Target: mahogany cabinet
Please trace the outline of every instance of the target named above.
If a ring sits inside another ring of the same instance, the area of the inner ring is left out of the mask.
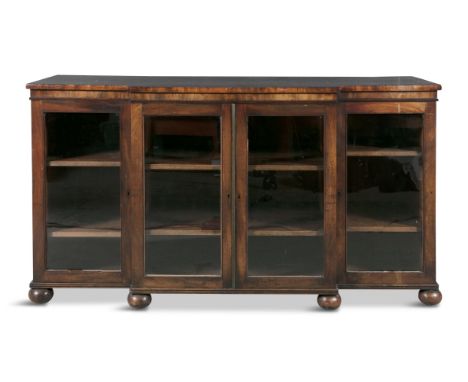
[[[325,309],[337,309],[341,302],[339,288],[418,288],[421,302],[435,306],[442,298],[435,275],[435,106],[440,85],[413,77],[350,78],[170,77],[56,76],[28,84],[31,93],[32,113],[33,195],[33,278],[29,295],[32,302],[43,303],[52,299],[54,287],[129,287],[128,303],[137,309],[150,305],[152,293],[318,293],[318,304]]]

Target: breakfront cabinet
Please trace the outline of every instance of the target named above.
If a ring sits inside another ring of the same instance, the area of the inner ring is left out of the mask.
[[[55,76],[26,85],[31,90],[33,178],[33,276],[29,297],[35,303],[49,302],[56,287],[129,287],[128,303],[137,309],[150,305],[152,293],[317,293],[319,306],[330,310],[340,306],[339,288],[418,288],[420,301],[430,306],[439,303],[442,297],[435,276],[435,106],[440,85],[412,77],[356,78],[158,77]]]

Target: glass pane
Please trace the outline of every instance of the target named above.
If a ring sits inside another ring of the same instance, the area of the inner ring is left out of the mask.
[[[393,148],[400,149],[411,149],[418,150],[420,146],[422,119],[421,115],[396,114],[392,115],[372,114],[374,115],[348,115],[348,149],[352,149],[356,146],[361,148],[361,146],[372,148],[384,148],[389,149]]]
[[[348,253],[348,271],[413,271],[421,269],[421,261],[420,257],[421,245],[421,235],[418,233],[408,233],[364,232],[350,232],[347,239]]]
[[[259,237],[253,236],[249,238],[248,246],[249,258],[249,276],[286,276],[309,275],[320,275],[323,273],[324,261],[323,255],[324,251],[323,241],[322,237],[301,237],[297,236],[273,237]]]
[[[323,274],[324,249],[323,242],[323,122],[322,116],[291,117],[248,117],[249,161],[248,191],[249,199],[248,276],[315,276]]]
[[[249,131],[248,130],[249,143],[249,163],[251,165],[272,163],[277,164],[301,164],[305,165],[322,164],[323,154],[323,117],[319,116],[293,117],[260,117],[248,117]]]
[[[46,117],[47,145],[47,268],[52,269],[81,270],[120,270],[120,185],[119,120],[116,114],[92,113],[47,113]]]
[[[120,238],[94,238],[70,237],[68,238],[54,237],[48,240],[47,264],[49,269],[88,270],[120,270]]]
[[[422,115],[352,115],[348,117],[347,220],[348,237],[347,242],[347,271],[421,271],[422,263],[421,204],[421,186],[422,182],[421,163],[421,145]]]
[[[146,252],[150,255],[145,258],[146,274],[177,275],[207,275],[211,276],[220,274],[220,243],[219,236],[203,236],[199,235],[189,236],[158,236],[157,235],[147,237],[146,246]]]
[[[146,190],[145,194],[146,212],[146,226],[145,270],[146,274],[168,275],[221,275],[220,170],[220,122],[218,117],[146,117],[145,122]]]

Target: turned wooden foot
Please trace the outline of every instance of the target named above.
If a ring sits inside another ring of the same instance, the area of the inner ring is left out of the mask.
[[[317,300],[319,306],[324,309],[329,310],[334,310],[338,308],[341,304],[341,298],[339,294],[337,293],[338,294],[330,295],[318,295]]]
[[[29,296],[30,301],[37,304],[43,304],[49,302],[52,298],[54,294],[53,289],[51,288],[30,288],[28,296]]]
[[[418,295],[419,299],[423,304],[431,306],[436,305],[440,303],[442,299],[442,295],[440,291],[436,290],[420,290]]]
[[[133,308],[137,309],[141,309],[145,308],[151,303],[152,299],[151,294],[138,294],[130,292],[128,295],[128,304]]]

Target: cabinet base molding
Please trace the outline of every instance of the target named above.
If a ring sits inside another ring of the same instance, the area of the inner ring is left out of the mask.
[[[396,289],[427,289],[438,290],[440,286],[436,283],[432,283],[428,284],[372,284],[337,284],[338,289]]]
[[[334,294],[339,292],[335,289],[242,289],[238,288],[214,289],[163,289],[131,288],[131,293],[143,293],[166,294]]]

